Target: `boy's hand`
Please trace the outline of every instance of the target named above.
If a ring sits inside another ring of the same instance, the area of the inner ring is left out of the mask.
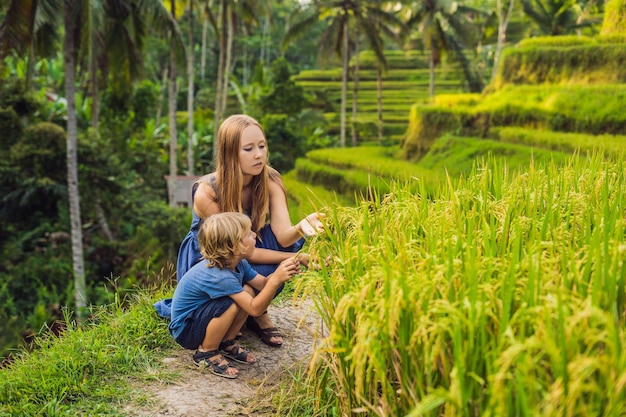
[[[290,257],[279,264],[277,268],[273,273],[269,275],[268,279],[275,279],[279,281],[279,283],[283,283],[287,281],[299,272],[300,272],[299,261],[293,257]]]

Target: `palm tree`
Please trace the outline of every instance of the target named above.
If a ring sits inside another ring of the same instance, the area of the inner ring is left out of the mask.
[[[329,56],[331,50],[342,59],[342,78],[340,120],[340,146],[345,148],[346,131],[346,110],[349,63],[349,32],[348,28],[350,12],[354,5],[350,0],[319,0],[311,3],[307,10],[310,14],[289,26],[283,40],[283,50],[290,43],[307,34],[313,26],[321,20],[325,21],[327,26],[322,34],[319,44],[319,53],[321,58]],[[302,10],[294,10],[293,16],[301,16]]]
[[[75,99],[76,95],[75,87],[77,59],[81,56],[93,56],[94,52],[91,34],[96,32],[92,19],[94,10],[102,10],[110,17],[121,11],[140,10],[145,13],[133,14],[136,19],[141,16],[149,18],[155,27],[163,27],[163,15],[158,8],[142,9],[137,6],[156,5],[157,1],[148,2],[136,0],[118,1],[113,5],[113,0],[82,0],[73,2],[60,0],[42,0],[38,2],[25,2],[18,0],[11,0],[7,8],[7,17],[0,28],[0,58],[12,51],[34,57],[37,45],[53,46],[48,39],[39,40],[42,33],[37,29],[57,27],[62,15],[65,35],[63,43],[63,52],[65,68],[65,94],[67,102],[67,173],[73,264],[76,310],[78,317],[84,316],[86,305],[86,290],[79,189],[77,147],[77,123]],[[107,54],[116,54],[116,47],[130,47],[118,39],[106,49]],[[127,31],[111,29],[102,33],[114,33],[126,41]],[[127,58],[130,62],[123,64],[129,69],[130,79],[134,78],[132,69],[138,67],[131,65],[133,54],[129,54]],[[135,20],[132,26],[141,34],[141,20]],[[93,64],[86,67],[93,69]],[[135,40],[141,40],[139,35]]]
[[[325,21],[327,26],[323,33],[319,45],[320,56],[328,56],[332,50],[336,55],[341,57],[343,70],[342,75],[341,107],[340,120],[340,145],[345,148],[346,130],[346,113],[347,89],[350,57],[349,42],[349,25],[352,20],[355,28],[359,28],[359,32],[364,34],[371,47],[381,62],[385,60],[383,52],[384,48],[380,28],[376,23],[390,19],[394,19],[393,14],[387,12],[379,6],[379,2],[357,2],[349,0],[319,0],[311,3],[310,14],[306,16],[289,27],[283,41],[283,48],[292,42],[308,33],[311,28],[321,20]],[[293,13],[296,17],[301,14],[302,10],[297,10]]]
[[[36,56],[53,56],[57,50],[55,45],[59,39],[57,27],[62,23],[62,17],[58,12],[62,7],[62,0],[40,0],[39,2],[11,0],[5,6],[6,14],[0,29],[0,57],[5,57],[14,51],[18,56],[29,57],[24,88],[28,88],[32,74],[32,70]]]
[[[187,166],[187,175],[192,176],[194,175],[194,157],[193,142],[194,128],[193,124],[194,108],[194,50],[193,27],[193,10],[194,0],[189,0],[189,33],[188,37],[189,41],[189,52],[187,58],[188,95],[188,118],[187,123],[188,143]]]
[[[480,11],[463,5],[453,0],[421,0],[417,1],[409,1],[404,10],[407,17],[407,26],[416,28],[420,35],[424,45],[429,51],[429,94],[432,99],[435,93],[435,77],[434,73],[435,67],[440,61],[441,53],[448,52],[459,60],[471,91],[481,91],[483,86],[482,82],[470,66],[469,61],[465,55],[463,40],[472,42],[476,37],[477,27],[469,20],[470,16],[480,14]]]
[[[217,133],[221,122],[224,117],[226,109],[228,93],[228,87],[230,78],[232,49],[235,29],[241,23],[258,24],[260,14],[267,14],[270,8],[268,0],[220,0],[219,5],[219,21],[221,33],[218,37],[219,43],[218,73],[216,83],[216,96],[214,118],[214,131],[213,154],[215,155],[217,151]]]
[[[177,76],[176,65],[176,60],[174,48],[170,48],[170,63],[169,72],[168,95],[168,120],[170,140],[169,147],[169,166],[168,189],[168,199],[170,206],[174,207],[176,205],[175,196],[175,192],[177,184],[177,145],[176,105],[177,89],[176,80]],[[176,0],[170,0],[170,7],[172,16],[176,19]]]
[[[73,267],[74,277],[76,313],[81,319],[86,313],[87,300],[86,295],[86,283],[84,269],[84,254],[82,242],[82,227],[80,209],[78,182],[77,137],[77,127],[75,101],[75,46],[76,42],[75,35],[74,3],[65,1],[64,6],[64,22],[65,34],[63,50],[65,69],[65,94],[67,102],[67,151],[68,191],[70,212],[71,234]]]
[[[383,70],[387,70],[387,60],[384,53],[384,38],[391,39],[395,42],[399,43],[402,35],[406,33],[407,28],[402,21],[393,10],[393,3],[377,1],[373,2],[362,2],[358,12],[354,15],[357,22],[357,29],[359,28],[367,34],[368,44],[369,49],[373,51],[376,58],[376,87],[378,119],[377,125],[378,129],[378,142],[382,143],[383,132],[382,81]],[[353,105],[353,119],[356,119],[356,98],[358,82],[358,59],[359,55],[357,50],[356,54]],[[356,147],[356,136],[353,128],[352,137],[352,145]]]
[[[577,29],[591,25],[598,22],[592,21],[580,21],[578,16],[582,14],[582,10],[576,0],[522,0],[522,4],[524,12],[535,24],[540,33],[553,36],[558,35],[571,34],[575,33]]]
[[[495,13],[497,16],[498,23],[497,38],[496,48],[494,56],[494,60],[491,77],[491,82],[493,82],[497,73],[497,69],[503,45],[506,39],[506,30],[514,8],[515,0],[509,0],[508,8],[505,11],[502,6],[502,0],[496,0],[496,6]]]

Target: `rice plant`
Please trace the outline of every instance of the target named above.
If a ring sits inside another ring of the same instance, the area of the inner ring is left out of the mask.
[[[625,233],[626,187],[623,162],[595,156],[588,158],[571,157],[566,164],[533,164],[524,172],[511,172],[495,160],[474,168],[470,176],[440,187],[434,197],[411,192],[412,184],[392,183],[391,192],[362,201],[355,207],[337,207],[326,213],[327,233],[311,239],[311,252],[328,261],[319,272],[308,272],[295,286],[299,295],[312,295],[328,331],[309,365],[309,382],[315,395],[317,415],[422,416],[579,416],[624,415],[626,408],[626,366],[624,344],[626,253]]]

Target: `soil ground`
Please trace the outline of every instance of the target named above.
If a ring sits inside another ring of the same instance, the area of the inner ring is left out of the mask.
[[[164,359],[164,364],[179,376],[172,382],[156,381],[145,387],[147,397],[152,399],[138,408],[135,404],[126,410],[130,415],[138,417],[195,417],[199,416],[212,417],[222,416],[255,417],[270,415],[253,409],[253,402],[258,401],[285,376],[286,372],[296,367],[306,366],[311,356],[312,350],[321,326],[320,320],[310,302],[300,303],[297,307],[284,302],[279,306],[270,305],[269,313],[273,321],[283,335],[283,346],[278,348],[266,345],[252,332],[244,328],[239,342],[256,355],[257,363],[248,365],[233,363],[240,371],[238,379],[225,379],[197,367],[192,361],[193,350],[175,349]]]

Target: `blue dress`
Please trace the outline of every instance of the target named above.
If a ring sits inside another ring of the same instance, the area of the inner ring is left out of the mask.
[[[188,270],[202,259],[198,241],[198,232],[203,220],[198,216],[192,208],[192,221],[190,229],[188,233],[182,242],[179,250],[177,262],[177,282],[181,279]],[[280,245],[271,229],[270,224],[265,224],[257,234],[257,240],[254,247],[286,252],[298,252],[304,244],[305,240],[301,238],[289,247],[284,247]],[[167,318],[171,318],[171,299],[165,299],[154,304],[158,314],[162,317]],[[268,276],[276,270],[278,264],[262,264],[250,263],[251,267],[261,275]],[[192,206],[198,186],[196,182],[192,188]],[[210,178],[210,185],[215,189],[215,177]],[[276,294],[280,293],[282,286],[281,286]]]

